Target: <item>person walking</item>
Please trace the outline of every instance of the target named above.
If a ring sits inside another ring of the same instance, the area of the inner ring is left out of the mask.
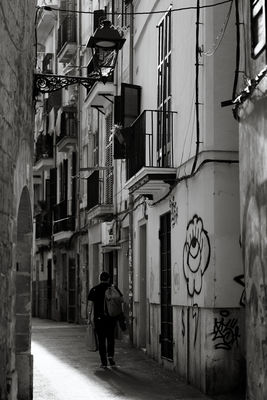
[[[114,356],[115,348],[115,329],[117,321],[117,318],[109,315],[107,310],[105,306],[105,296],[107,289],[111,287],[109,272],[103,271],[100,275],[99,279],[100,283],[92,288],[89,292],[88,297],[88,322],[94,324],[95,330],[97,336],[98,342],[98,348],[101,361],[100,367],[106,368],[109,362],[109,366],[115,366]],[[117,287],[115,287],[118,292],[123,299],[122,294]],[[94,316],[92,322],[92,315]]]

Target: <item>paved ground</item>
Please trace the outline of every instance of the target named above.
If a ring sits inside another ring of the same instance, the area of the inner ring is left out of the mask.
[[[32,353],[34,357],[34,400],[125,400],[212,400],[212,398],[204,395],[194,388],[179,380],[173,372],[167,371],[139,350],[132,348],[121,342],[116,343],[116,358],[118,365],[114,368],[103,370],[99,368],[99,358],[98,353],[87,351],[85,344],[85,326],[49,321],[34,318],[32,336]],[[224,396],[216,398],[220,400],[243,400],[242,396]]]

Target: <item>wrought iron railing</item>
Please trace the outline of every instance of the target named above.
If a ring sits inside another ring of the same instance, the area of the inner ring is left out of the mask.
[[[113,194],[112,190],[113,182],[113,175],[110,175],[107,180],[106,171],[101,171],[95,170],[87,179],[87,211],[94,207],[98,205],[107,205],[111,206],[113,203]]]
[[[76,17],[74,14],[70,14],[66,16],[66,17],[63,21],[58,30],[58,46],[57,53],[59,53],[62,49],[66,43],[76,43],[77,38],[76,29]]]
[[[142,167],[147,167],[170,168],[174,166],[173,162],[173,134],[174,118],[175,112],[171,111],[149,110],[145,110],[140,115],[127,130],[127,133],[125,137],[126,145],[127,171],[127,179],[129,179],[139,171]]]
[[[67,202],[66,200],[63,201],[55,205],[53,211],[54,218],[53,219],[53,234],[58,233],[64,231],[74,231],[75,227],[75,216],[71,215],[68,215],[68,211]]]

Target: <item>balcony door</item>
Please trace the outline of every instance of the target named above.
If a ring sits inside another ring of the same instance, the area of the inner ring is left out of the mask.
[[[159,167],[170,167],[172,163],[172,158],[171,143],[170,143],[172,136],[171,128],[172,126],[170,118],[171,104],[171,11],[169,10],[162,18],[158,26],[158,65],[157,69],[158,73],[157,102],[158,113],[157,130],[157,163]]]

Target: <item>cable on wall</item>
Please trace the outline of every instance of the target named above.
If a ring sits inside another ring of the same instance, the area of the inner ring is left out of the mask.
[[[235,4],[236,14],[235,12],[236,18],[236,59],[235,72],[234,79],[232,96],[232,100],[234,100],[236,96],[238,80],[239,76],[240,64],[240,25],[239,6],[239,1],[235,0]],[[236,119],[236,117],[235,108],[234,110],[233,108],[233,114]]]
[[[220,159],[204,159],[198,166],[196,170],[194,172],[187,175],[182,176],[181,178],[177,179],[173,186],[170,187],[170,189],[167,194],[166,194],[161,198],[152,204],[149,204],[150,207],[153,207],[157,205],[164,200],[170,195],[173,190],[180,182],[185,181],[193,177],[202,169],[205,164],[212,163],[234,164],[238,164],[240,160]]]
[[[196,34],[195,55],[195,65],[196,69],[195,70],[195,104],[196,126],[196,146],[195,155],[192,167],[191,174],[193,174],[195,170],[198,158],[200,141],[200,131],[199,110],[199,58],[200,54],[199,49],[199,37],[200,15],[200,0],[197,0],[196,26]]]

